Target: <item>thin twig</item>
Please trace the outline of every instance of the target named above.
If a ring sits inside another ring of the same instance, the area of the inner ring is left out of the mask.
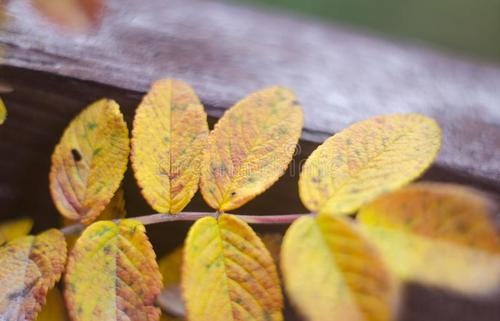
[[[217,217],[217,213],[213,212],[182,212],[174,215],[162,214],[154,214],[143,216],[133,217],[130,219],[135,219],[145,225],[149,225],[167,222],[182,221],[195,221],[198,219],[209,216],[213,217]],[[310,212],[305,214],[296,214],[274,215],[234,215],[237,217],[250,224],[291,224],[293,221],[302,216],[312,215]],[[72,235],[81,233],[85,229],[85,225],[78,223],[62,228],[61,231],[64,235]],[[117,219],[113,222],[119,222],[121,219]]]

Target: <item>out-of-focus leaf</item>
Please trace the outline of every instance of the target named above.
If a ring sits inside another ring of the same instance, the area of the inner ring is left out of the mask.
[[[440,147],[441,139],[441,131],[438,125],[433,119],[417,114],[397,114],[386,116],[378,116],[355,124],[328,139],[312,153],[304,165],[299,181],[299,187],[300,197],[305,206],[312,211],[334,215],[340,215],[351,214],[364,204],[374,199],[381,194],[394,190],[412,181],[423,173],[436,157]]]
[[[0,125],[1,125],[5,122],[7,115],[7,110],[5,105],[2,99],[0,97]]]
[[[102,18],[104,6],[104,0],[31,0],[35,8],[52,22],[64,27],[77,31],[85,31],[90,29],[98,24]]]
[[[67,317],[63,298],[58,288],[54,287],[48,292],[45,305],[42,308],[36,320],[39,321],[67,321]]]
[[[282,242],[283,238],[283,235],[279,233],[274,233],[269,232],[265,233],[257,233],[268,250],[272,257],[276,265],[279,266],[281,247]]]
[[[266,190],[283,174],[291,160],[300,136],[303,120],[302,111],[291,91],[278,87],[272,87],[257,92],[243,99],[225,113],[209,136],[207,149],[203,159],[200,189],[205,200],[211,207],[222,212],[238,208]]]
[[[403,279],[417,281],[432,285],[445,287],[468,294],[479,294],[488,293],[500,288],[500,238],[492,216],[498,209],[490,199],[478,191],[457,185],[432,183],[418,183],[387,195],[363,207],[359,214],[359,221],[372,242],[378,246],[390,267]]]
[[[29,218],[21,218],[23,219],[18,219],[4,222],[0,223],[0,246],[19,237],[27,235],[31,231],[33,224],[33,220]]]
[[[285,235],[282,246],[281,261],[281,267],[286,289],[292,301],[307,319],[313,321],[335,320],[350,321],[380,321],[393,320],[398,302],[398,284],[388,272],[377,253],[363,237],[344,219],[340,217],[325,216],[320,215],[317,219],[309,217],[303,217],[295,221]]]
[[[262,242],[255,233],[246,223],[232,215],[222,214],[218,219],[207,217],[198,220],[191,228],[185,243],[182,282],[183,295],[186,303],[187,319],[191,321],[212,320],[225,321],[252,320],[263,321],[282,320],[282,312],[283,302],[278,275],[273,260]]]
[[[36,236],[26,236],[13,240],[0,248],[0,320],[20,320],[31,321],[36,320],[37,315],[45,301],[47,293],[59,279],[63,271],[66,258],[66,246],[64,238],[61,232],[55,229],[51,229]]]
[[[157,212],[175,214],[181,211],[189,202],[198,188],[202,155],[206,144],[208,133],[208,126],[205,112],[197,96],[191,87],[182,81],[170,79],[164,79],[154,83],[151,89],[138,107],[134,121],[131,161],[137,179],[146,200]]]
[[[183,246],[176,247],[176,249],[159,260],[159,268],[163,278],[163,288],[158,301],[160,307],[168,311],[163,312],[161,320],[177,321],[186,320],[183,316],[185,314],[185,310],[180,289],[182,260],[183,254]]]
[[[80,113],[71,123],[64,133],[52,156],[52,166],[50,174],[50,186],[51,194],[57,208],[62,215],[72,220],[78,220],[85,224],[89,224],[97,218],[108,204],[119,187],[122,180],[127,166],[129,151],[128,129],[117,104],[113,100],[102,99],[92,104]]]
[[[100,221],[93,224],[86,229],[78,240],[70,253],[65,276],[65,296],[68,312],[73,321],[92,321],[159,320],[161,311],[153,305],[161,289],[161,277],[152,247],[145,233],[145,227],[139,222],[128,218],[117,223],[110,221]]]

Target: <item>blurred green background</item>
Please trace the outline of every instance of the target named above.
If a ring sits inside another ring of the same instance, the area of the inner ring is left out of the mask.
[[[384,33],[393,36],[410,38],[430,43],[439,47],[500,62],[500,0],[232,0],[237,2],[252,3],[264,6],[274,6],[318,17],[324,20],[346,23],[374,31]]]

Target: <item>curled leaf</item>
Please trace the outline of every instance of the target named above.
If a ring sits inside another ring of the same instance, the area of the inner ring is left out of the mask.
[[[59,279],[63,271],[66,258],[66,246],[62,232],[52,229],[35,236],[24,236],[8,243],[0,248],[0,320],[19,321],[31,321],[36,320],[37,315],[45,301],[47,293]]]
[[[205,200],[211,207],[222,212],[238,208],[266,190],[283,174],[291,160],[300,136],[303,120],[302,111],[291,91],[278,87],[271,87],[255,93],[243,99],[225,113],[209,136],[207,149],[203,159],[200,189]]]
[[[286,289],[292,301],[299,309],[302,314],[312,321],[333,320],[351,321],[372,320],[382,321],[393,320],[398,300],[398,285],[387,271],[378,254],[344,218],[319,215],[319,218],[303,217],[295,221],[288,230],[284,238],[281,255],[281,267]]]
[[[355,124],[328,139],[312,153],[304,165],[299,181],[299,191],[301,200],[308,209],[312,211],[336,215],[351,214],[364,204],[374,199],[381,194],[394,190],[410,182],[422,174],[424,170],[428,168],[437,155],[441,141],[441,132],[439,126],[434,120],[419,114],[396,114],[387,116],[378,116]]]
[[[208,134],[208,126],[205,112],[197,96],[191,87],[182,81],[170,79],[164,79],[154,83],[151,89],[137,109],[133,127],[131,161],[137,179],[146,200],[157,212],[175,214],[181,211],[189,202],[197,190],[199,181],[201,160]]]
[[[110,221],[99,221],[89,226],[77,241],[70,254],[65,277],[65,296],[68,312],[73,321],[93,321],[158,320],[160,316],[160,310],[153,305],[161,289],[161,278],[152,247],[146,235],[144,226],[136,220],[125,219],[117,223]]]
[[[71,123],[64,133],[52,156],[52,165],[50,175],[50,188],[52,197],[57,208],[62,215],[72,220],[78,220],[85,224],[89,224],[98,217],[113,197],[119,187],[122,180],[127,166],[129,151],[128,129],[117,104],[113,100],[102,99],[92,104],[80,113]]]
[[[0,97],[0,125],[1,125],[5,122],[7,115],[7,110],[5,105],[2,99]]]
[[[49,291],[47,295],[46,302],[39,314],[36,320],[39,321],[65,321],[67,320],[65,307],[63,298],[61,293],[56,286]]]
[[[500,288],[500,238],[493,217],[496,207],[492,201],[481,193],[470,188],[457,185],[433,183],[418,183],[387,195],[363,207],[358,216],[363,229],[372,242],[379,247],[388,265],[403,279],[422,282],[426,284],[444,287],[467,294],[478,294],[489,293]]]
[[[27,235],[31,231],[33,224],[33,220],[29,218],[21,218],[23,219],[18,219],[4,222],[0,223],[0,246],[19,237]]]
[[[34,6],[37,10],[51,21],[61,26],[77,31],[85,31],[98,24],[102,17],[102,13],[104,6],[104,0],[31,0]]]
[[[234,216],[223,214],[217,220],[212,217],[206,217],[198,220],[191,228],[185,243],[182,282],[183,295],[186,303],[187,319],[191,321],[210,320],[230,321],[247,320],[267,321],[272,320],[282,320],[282,311],[283,302],[279,280],[273,260],[262,242],[247,224]]]

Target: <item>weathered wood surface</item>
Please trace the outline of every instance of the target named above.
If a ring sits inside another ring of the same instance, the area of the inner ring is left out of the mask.
[[[101,28],[91,35],[73,35],[58,31],[35,14],[25,1],[12,1],[9,10],[12,18],[8,27],[0,36],[0,44],[5,44],[8,50],[6,64],[94,81],[141,92],[146,90],[152,80],[167,76],[179,77],[192,83],[205,103],[210,114],[216,116],[237,100],[252,91],[271,84],[285,85],[297,92],[305,109],[305,138],[318,142],[353,122],[373,115],[397,112],[420,112],[439,119],[444,131],[444,143],[438,164],[449,169],[480,177],[485,180],[500,182],[500,67],[451,56],[420,46],[387,40],[353,31],[343,27],[322,24],[296,17],[287,17],[223,3],[203,0],[150,0],[146,2],[130,0],[109,0],[106,18]]]

